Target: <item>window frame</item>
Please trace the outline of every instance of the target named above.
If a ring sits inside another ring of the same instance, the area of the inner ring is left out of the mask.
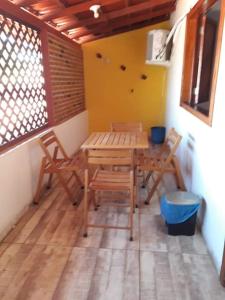
[[[209,103],[210,101],[209,111],[209,115],[207,116],[201,112],[195,109],[190,105],[193,82],[194,69],[196,57],[196,49],[197,45],[196,40],[198,28],[198,20],[204,9],[205,1],[203,0],[199,0],[196,4],[187,15],[186,32],[185,39],[184,62],[183,66],[182,87],[181,93],[180,106],[195,116],[208,125],[212,127],[213,114],[217,82],[220,59],[223,32],[225,13],[225,0],[221,0],[220,16],[217,35],[216,42],[215,57],[212,75],[210,96]],[[207,8],[211,7],[217,0],[209,0],[207,4]]]
[[[47,104],[46,110],[48,114],[48,118],[46,124],[23,135],[13,140],[6,143],[7,144],[0,145],[0,154],[1,154],[28,140],[36,135],[40,134],[40,133],[45,131],[50,127],[52,126],[52,110],[51,101],[49,101],[49,91],[47,81],[48,83],[47,74],[46,60],[46,56],[44,52],[45,49],[44,36],[48,34],[44,32],[41,27],[33,25],[31,22],[27,22],[26,19],[24,20],[17,16],[9,13],[3,9],[0,9],[1,14],[3,14],[7,19],[7,17],[17,22],[34,30],[38,33],[39,38],[41,42],[40,50],[42,55],[42,60],[43,72],[44,82],[43,87],[46,93],[45,97]]]
[[[54,93],[54,82],[51,77],[50,60],[50,55],[51,55],[48,43],[48,35],[51,34],[71,44],[74,49],[78,49],[82,52],[81,46],[70,39],[48,24],[26,11],[20,8],[11,2],[7,0],[1,0],[1,5],[0,9],[3,14],[23,24],[35,29],[35,30],[39,31],[39,36],[41,40],[41,47],[43,67],[43,75],[45,80],[44,85],[45,90],[46,94],[47,105],[48,119],[48,123],[44,126],[22,136],[11,142],[4,145],[0,146],[0,156],[3,155],[9,151],[12,151],[21,145],[39,137],[43,133],[50,129],[54,126],[58,125],[75,116],[86,110],[85,94],[84,92],[84,97],[82,100],[84,104],[83,110],[76,112],[73,116],[67,117],[61,123],[57,121],[54,114],[55,110]],[[84,89],[84,79],[82,76],[83,84]]]

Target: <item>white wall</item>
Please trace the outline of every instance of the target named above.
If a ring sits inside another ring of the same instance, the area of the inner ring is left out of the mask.
[[[174,127],[183,135],[182,144],[178,153],[182,166],[182,170],[188,190],[192,191],[200,195],[204,198],[204,204],[201,212],[202,232],[214,261],[216,266],[219,271],[221,265],[225,233],[225,210],[224,189],[225,183],[224,179],[225,155],[225,144],[224,140],[225,126],[225,95],[224,91],[225,65],[225,31],[224,33],[216,95],[212,127],[208,126],[190,113],[180,107],[180,97],[185,35],[185,21],[184,21],[177,35],[172,57],[172,63],[168,75],[168,88],[166,124],[167,128]],[[198,1],[194,0],[178,0],[177,9],[173,15],[171,20],[173,24],[183,13],[188,12],[190,8]]]
[[[41,159],[43,154],[37,142],[38,136],[30,140],[5,153],[0,156],[0,241],[26,209],[28,205],[32,202],[36,187],[39,171]],[[70,155],[76,151],[84,140],[87,138],[88,132],[88,117],[87,110],[54,128],[57,135],[65,148],[68,155]]]

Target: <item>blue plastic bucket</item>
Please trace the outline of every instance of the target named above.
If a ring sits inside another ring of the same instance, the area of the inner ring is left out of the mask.
[[[164,127],[158,126],[156,127],[151,127],[151,140],[153,144],[162,144],[164,142],[165,138],[166,128]]]

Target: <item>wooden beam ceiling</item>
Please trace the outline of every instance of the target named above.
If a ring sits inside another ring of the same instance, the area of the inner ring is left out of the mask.
[[[175,10],[176,0],[91,0],[82,1],[80,0],[10,0],[16,5],[25,9],[35,15],[41,20],[46,22],[53,26],[71,39],[75,40],[80,43],[101,38],[119,33],[128,31],[161,21],[169,19],[170,15]],[[95,19],[89,9],[93,4],[97,4],[101,5],[100,14],[99,18]]]
[[[15,0],[14,3],[19,6],[26,6],[34,4],[38,2],[38,0]]]
[[[118,28],[114,30],[110,33],[107,33],[96,35],[95,34],[96,38],[94,39],[93,38],[90,40],[94,40],[99,39],[123,33],[133,30],[139,29],[144,27],[166,21],[168,20],[168,17],[164,16],[164,17],[153,18],[153,19],[132,25],[132,29],[122,28]],[[76,41],[82,44],[82,43],[89,42],[88,38],[89,37],[85,35],[83,36],[82,36],[78,39],[73,39]]]
[[[76,5],[73,5],[69,7],[62,9],[58,9],[55,11],[51,12],[48,14],[41,16],[40,18],[45,21],[49,21],[56,18],[65,16],[69,16],[75,14],[87,11],[89,11],[89,8],[96,3],[96,0],[91,0],[89,1],[83,2]],[[101,6],[105,5],[104,6],[111,4],[113,4],[120,1],[118,0],[106,0],[102,1],[97,1],[97,3],[101,5]]]
[[[163,16],[167,16],[169,18],[170,12],[171,14],[171,9],[166,8],[166,9],[158,11],[144,13],[137,16],[131,17],[124,20],[120,20],[116,22],[112,23],[109,24],[109,26],[99,25],[95,27],[93,27],[92,31],[91,29],[92,33],[99,35],[102,34],[110,33],[110,31],[117,29],[126,27],[132,25],[136,25],[136,24],[147,20],[151,20],[158,17],[162,16],[163,12]],[[75,39],[79,38],[91,32],[89,31],[91,30],[83,30],[83,34],[81,28],[78,33],[70,34],[69,35],[70,38]]]

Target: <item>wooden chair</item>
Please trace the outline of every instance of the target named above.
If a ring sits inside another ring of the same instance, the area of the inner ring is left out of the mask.
[[[149,179],[155,172],[156,176],[152,187],[149,191],[145,204],[149,204],[150,201],[158,185],[162,178],[164,173],[171,172],[175,174],[176,181],[178,186],[181,190],[185,190],[185,186],[180,169],[178,160],[175,154],[178,147],[182,138],[172,127],[169,132],[163,145],[160,151],[157,155],[151,157],[151,153],[149,156],[144,155],[138,158],[138,169],[142,171],[146,171],[147,175],[144,180],[143,187],[147,186]]]
[[[112,122],[111,125],[111,131],[114,132],[133,132],[137,133],[139,132],[143,132],[143,124],[140,122]],[[135,162],[136,160],[137,155],[141,155],[143,154],[143,150],[136,150],[134,154],[135,158]]]
[[[62,145],[53,131],[51,131],[46,134],[40,138],[39,142],[41,147],[45,154],[44,158],[42,160],[39,177],[36,194],[34,199],[34,203],[38,205],[39,201],[43,179],[45,174],[49,174],[49,178],[48,180],[47,187],[49,188],[51,187],[52,179],[55,173],[59,181],[65,190],[68,196],[75,205],[77,203],[73,201],[74,196],[68,183],[70,183],[64,177],[64,173],[70,173],[75,178],[77,183],[83,188],[83,185],[77,173],[77,169],[78,169],[77,165],[76,160],[68,157]]]
[[[89,165],[93,165],[104,166],[104,170],[99,166],[90,180],[90,178],[88,169],[85,170],[85,182],[84,205],[84,237],[87,237],[88,232],[87,231],[88,227],[105,228],[110,228],[125,229],[130,230],[130,240],[133,241],[133,213],[134,209],[135,197],[134,176],[132,167],[133,159],[133,151],[129,150],[88,150],[87,157]],[[95,208],[97,210],[97,204],[95,200],[95,191],[124,192],[129,192],[129,199],[125,199],[127,200],[125,205],[118,202],[118,204],[115,197],[114,206],[124,206],[130,208],[129,213],[129,219],[128,226],[122,227],[115,226],[103,224],[99,225],[89,223],[88,219],[89,193],[92,192]],[[131,165],[130,170],[126,171],[113,171],[110,167],[114,165],[123,166]],[[107,166],[109,169],[106,170]]]
[[[116,132],[142,132],[143,130],[143,124],[140,122],[115,122],[111,123],[111,131]]]

